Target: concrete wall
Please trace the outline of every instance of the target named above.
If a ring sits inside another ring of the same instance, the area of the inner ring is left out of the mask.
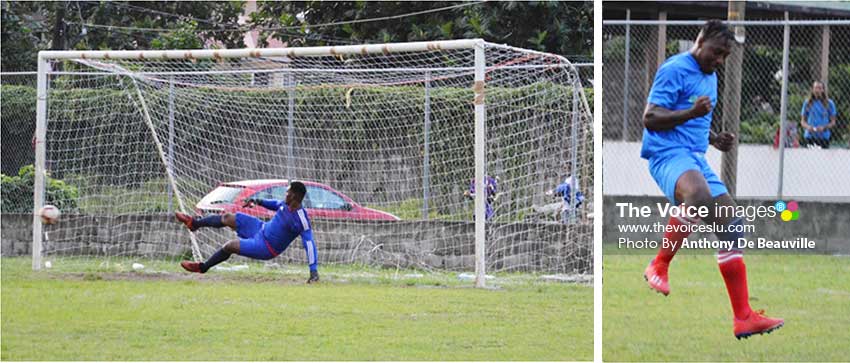
[[[391,267],[414,267],[474,271],[474,224],[466,222],[416,221],[382,222],[363,222],[315,220],[313,226],[321,263],[361,263]],[[172,258],[189,252],[189,236],[185,229],[168,215],[127,216],[109,217],[82,215],[64,215],[60,224],[47,227],[46,255],[116,256],[121,255]],[[592,222],[578,224],[532,223],[489,224],[488,229],[487,262],[489,271],[535,271],[592,274]],[[31,253],[31,214],[2,214],[2,256],[27,255]],[[225,241],[236,238],[235,233],[228,230],[203,229],[197,235],[204,256],[208,257]],[[305,254],[298,238],[283,255],[277,257],[276,262],[305,263]]]
[[[793,199],[825,201],[850,201],[850,149],[817,149],[795,148],[786,150],[784,164],[783,195]],[[606,196],[617,195],[642,196],[663,196],[649,172],[647,161],[640,158],[641,142],[604,141],[603,146],[603,191]],[[740,144],[738,155],[738,176],[737,195],[742,198],[769,199],[776,199],[778,188],[779,151],[767,145]],[[722,153],[710,146],[707,155],[707,159],[713,170],[719,175]]]
[[[744,222],[754,226],[756,232],[745,234],[750,239],[761,237],[773,240],[792,240],[799,237],[806,237],[816,242],[816,252],[839,254],[850,254],[850,203],[799,202],[800,216],[798,220],[785,222],[778,217],[772,218],[758,218],[751,222]],[[651,240],[660,240],[662,233],[620,233],[617,225],[630,224],[639,224],[646,225],[658,222],[666,224],[667,219],[659,217],[655,203],[667,203],[666,198],[641,196],[604,196],[603,201],[603,243],[615,244],[620,237],[638,240],[647,238]],[[636,206],[650,206],[652,210],[651,218],[635,218],[621,217],[616,203],[631,203]],[[738,204],[744,206],[771,206],[775,201],[757,200],[736,200]],[[688,239],[705,237],[714,240],[715,236],[705,233],[694,233]]]

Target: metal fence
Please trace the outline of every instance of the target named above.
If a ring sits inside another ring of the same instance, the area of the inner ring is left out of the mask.
[[[16,175],[20,167],[34,163],[34,151],[32,147],[32,140],[35,129],[35,99],[36,72],[0,72],[0,84],[2,84],[2,95],[0,95],[0,110],[2,110],[2,144],[2,159],[0,163],[2,167],[2,173],[6,175]]]
[[[731,192],[746,196],[763,196],[799,195],[823,199],[834,196],[850,196],[850,187],[845,187],[850,170],[848,119],[850,115],[850,20],[834,21],[746,21],[729,23],[745,29],[745,42],[735,46],[724,67],[718,70],[718,102],[714,112],[713,129],[735,132],[741,144],[731,152],[723,155],[712,151],[708,161],[717,167]],[[656,71],[666,58],[692,48],[703,21],[659,21],[611,20],[603,22],[603,141],[606,146],[605,160],[624,167],[636,163],[632,155],[619,155],[639,148],[643,132],[642,115]],[[822,150],[806,139],[800,122],[802,109],[815,80],[824,81],[829,96],[838,108],[837,124],[831,129],[830,148],[843,150]],[[633,184],[607,188],[606,194],[617,194],[624,189],[635,189]],[[605,178],[615,175],[618,171],[606,167]],[[820,179],[814,185],[811,179]]]

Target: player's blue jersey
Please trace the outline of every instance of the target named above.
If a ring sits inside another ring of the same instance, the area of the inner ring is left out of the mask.
[[[559,195],[563,197],[564,205],[564,210],[569,209],[571,205],[570,201],[573,193],[571,193],[571,185],[568,183],[562,183],[553,190],[554,194]],[[576,203],[573,205],[577,207],[581,205],[585,198],[582,192],[576,190]]]
[[[266,240],[275,244],[280,244],[287,247],[297,236],[302,236],[302,240],[313,240],[312,236],[311,225],[307,212],[303,207],[296,210],[292,210],[286,205],[284,201],[276,200],[262,200],[262,206],[271,210],[276,210],[274,217],[263,226],[263,236]]]
[[[702,117],[691,119],[669,130],[657,131],[644,129],[641,157],[646,159],[672,149],[685,149],[689,151],[704,153],[708,147],[708,141],[714,107],[717,102],[717,78],[716,73],[707,74],[703,73],[694,57],[688,51],[669,57],[659,69],[656,74],[647,102],[674,111],[683,110],[691,108],[699,96],[709,96],[713,110]]]

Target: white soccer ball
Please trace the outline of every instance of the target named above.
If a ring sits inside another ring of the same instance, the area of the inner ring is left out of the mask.
[[[41,219],[43,224],[53,224],[57,223],[61,214],[60,210],[56,207],[52,205],[44,205],[39,212]]]

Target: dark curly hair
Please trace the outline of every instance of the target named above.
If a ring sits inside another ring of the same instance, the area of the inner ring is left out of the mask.
[[[302,199],[303,199],[307,192],[305,185],[301,182],[297,181],[295,181],[290,184],[289,189],[293,191],[295,193]]]
[[[707,21],[702,27],[700,33],[704,39],[717,38],[728,42],[734,40],[734,35],[732,31],[720,20],[716,19],[712,19]]]

